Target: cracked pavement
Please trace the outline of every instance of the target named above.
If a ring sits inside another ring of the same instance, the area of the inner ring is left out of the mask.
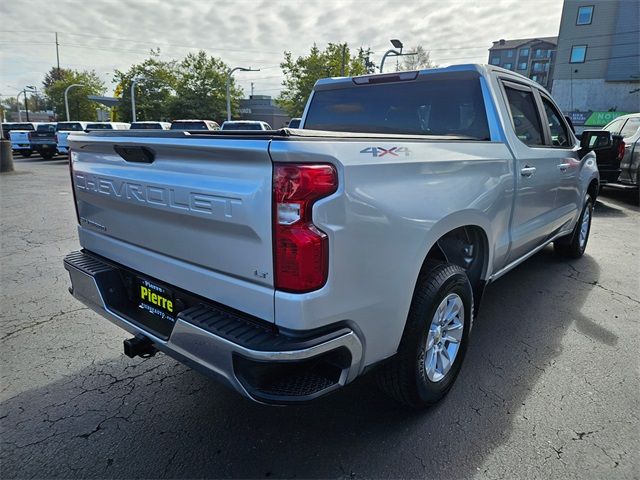
[[[488,288],[460,377],[444,402],[425,412],[407,412],[378,393],[371,378],[366,376],[334,395],[308,405],[276,409],[254,404],[166,356],[132,360],[122,355],[122,342],[128,335],[78,303],[67,293],[68,277],[61,264],[65,253],[78,248],[66,160],[16,159],[18,173],[0,176],[0,365],[0,476],[4,478],[288,478],[638,478],[640,474],[639,372],[640,270],[640,212],[630,196],[605,191],[596,206],[590,242],[585,257],[572,263],[558,259],[550,246]]]

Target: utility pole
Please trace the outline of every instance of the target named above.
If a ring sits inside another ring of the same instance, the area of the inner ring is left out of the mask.
[[[345,42],[342,47],[342,59],[341,72],[341,76],[344,77],[345,75],[345,71],[346,53],[346,49],[347,45]]]
[[[29,122],[30,121],[29,114],[28,104],[26,92],[26,88],[25,90],[23,90],[24,99],[25,103],[26,117],[27,122]]]
[[[228,71],[227,75],[226,88],[226,100],[227,120],[230,121],[231,119],[231,110],[230,89],[232,76],[235,71],[260,71],[260,69],[256,69],[241,67],[234,67]]]
[[[254,82],[251,82],[251,98],[253,97],[254,93]]]
[[[59,33],[55,32],[55,43],[56,47],[57,67],[57,72],[59,76],[60,74],[60,66],[59,51],[58,34]]]

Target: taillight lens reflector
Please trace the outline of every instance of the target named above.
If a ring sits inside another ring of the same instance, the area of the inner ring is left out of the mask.
[[[279,163],[274,165],[273,186],[274,222],[274,257],[275,287],[280,290],[299,293],[311,291],[321,288],[326,282],[328,274],[328,236],[313,224],[312,213],[313,204],[318,200],[334,193],[338,186],[338,178],[335,166],[328,164],[301,164]]]

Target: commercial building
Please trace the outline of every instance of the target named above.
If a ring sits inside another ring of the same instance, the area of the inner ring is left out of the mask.
[[[534,80],[546,88],[550,89],[553,76],[557,45],[557,37],[540,37],[536,38],[509,40],[503,39],[493,42],[493,46],[489,49],[489,59],[488,63],[514,71]]]
[[[640,111],[640,6],[637,0],[564,0],[558,40],[558,48],[553,80],[552,93],[561,108],[572,117],[579,130],[587,126],[602,126],[617,116],[627,113]]]
[[[267,122],[273,129],[278,129],[288,124],[290,117],[276,104],[274,99],[270,96],[264,95],[252,95],[247,99],[241,99],[238,112],[242,120],[255,120]]]

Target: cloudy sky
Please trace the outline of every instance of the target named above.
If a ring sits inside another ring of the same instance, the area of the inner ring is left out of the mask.
[[[163,58],[181,58],[189,52],[201,49],[221,58],[229,65],[261,68],[260,72],[235,74],[247,95],[253,81],[256,94],[277,96],[282,78],[279,64],[286,49],[296,55],[304,55],[315,41],[322,48],[329,42],[348,42],[351,47],[372,47],[376,64],[389,46],[389,38],[399,38],[407,47],[422,45],[429,50],[434,61],[441,66],[459,63],[487,62],[488,50],[493,40],[557,35],[562,7],[562,0],[414,0],[410,1],[346,0],[252,0],[219,1],[207,0],[9,0],[0,2],[0,94],[13,96],[25,85],[41,85],[44,74],[56,63],[54,32],[58,32],[61,67],[95,70],[105,81],[111,93],[115,85],[111,82],[114,69],[124,69],[146,58],[149,49],[159,47]]]

